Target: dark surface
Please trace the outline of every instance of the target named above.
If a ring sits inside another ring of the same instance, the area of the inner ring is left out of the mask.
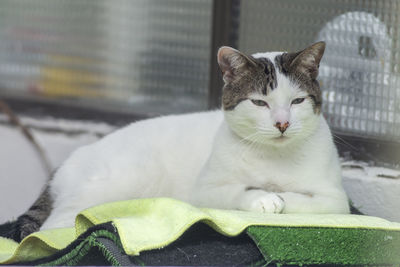
[[[360,215],[366,215],[364,214],[352,205],[350,205],[350,212],[351,214]]]
[[[244,233],[235,237],[227,237],[220,234],[205,224],[201,223],[196,223],[176,241],[170,245],[160,250],[154,250],[142,252],[139,257],[134,257],[148,265],[173,265],[178,266],[193,265],[198,266],[203,265],[222,266],[247,266],[264,260],[257,247],[250,238]]]

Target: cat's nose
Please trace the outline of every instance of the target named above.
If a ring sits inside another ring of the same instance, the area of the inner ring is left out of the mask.
[[[287,121],[285,122],[276,122],[275,127],[279,129],[279,131],[283,134],[289,126],[289,122]]]

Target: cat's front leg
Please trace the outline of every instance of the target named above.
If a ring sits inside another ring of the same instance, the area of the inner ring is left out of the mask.
[[[275,193],[271,192],[267,192],[263,190],[259,189],[252,190],[247,190],[238,198],[237,207],[238,209],[248,211],[252,211],[266,213],[281,213],[285,207],[285,203],[282,197],[281,197]]]
[[[278,195],[282,197],[285,203],[285,206],[282,212],[285,213],[324,213],[343,214],[349,213],[349,206],[347,197],[345,193],[340,191],[328,194],[306,192],[308,193],[285,192]]]
[[[246,185],[236,184],[224,184],[226,185],[216,186],[198,187],[196,191],[192,194],[192,198],[191,202],[196,205],[202,207],[229,209],[237,209],[247,211],[253,211],[267,213],[281,213],[285,205],[283,199],[275,193],[266,191],[259,189],[254,189],[248,190]]]

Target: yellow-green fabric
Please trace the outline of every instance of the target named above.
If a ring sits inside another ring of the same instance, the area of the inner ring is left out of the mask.
[[[10,258],[10,254],[11,256],[17,248],[18,247],[18,243],[15,242],[9,239],[8,239],[1,237],[0,238],[0,262],[3,262]]]
[[[196,222],[203,221],[224,235],[233,236],[237,235],[249,226],[259,225],[264,226],[341,228],[374,229],[400,231],[400,223],[395,223],[376,217],[353,215],[337,215],[331,214],[327,215],[307,214],[266,214],[229,210],[203,209],[196,208],[186,203],[167,198],[160,198],[156,199],[142,199],[108,203],[82,211],[76,218],[75,228],[56,229],[34,233],[26,238],[19,244],[4,238],[0,239],[0,263],[10,263],[22,261],[28,261],[48,256],[65,247],[79,235],[93,225],[111,221],[117,229],[125,252],[130,255],[138,255],[141,251],[164,247],[174,241],[191,226]]]
[[[64,248],[76,238],[75,232],[75,228],[65,228],[61,229],[55,229],[33,233],[27,237],[18,244],[18,243],[12,240],[4,238],[0,238],[0,264],[8,264],[23,261],[29,261],[48,256]]]

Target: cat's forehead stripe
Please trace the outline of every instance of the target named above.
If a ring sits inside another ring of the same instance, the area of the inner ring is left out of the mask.
[[[265,95],[267,95],[268,91],[270,90],[274,90],[277,86],[276,72],[275,67],[273,63],[270,59],[263,57],[259,57],[261,58],[255,59],[264,66],[264,72],[266,76],[265,78],[266,82],[265,81],[265,86],[263,86],[261,93]]]
[[[274,62],[275,60],[275,64],[279,71],[281,73],[285,75],[287,75],[288,74],[286,69],[283,66],[285,62],[284,63],[284,59],[283,55],[278,55],[277,57],[276,55]]]

